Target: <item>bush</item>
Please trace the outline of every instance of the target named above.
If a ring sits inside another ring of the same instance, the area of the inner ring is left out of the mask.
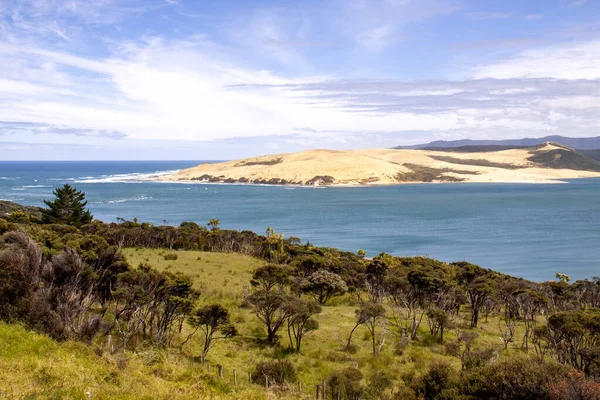
[[[29,215],[24,212],[20,211],[16,211],[11,213],[6,216],[6,220],[9,222],[16,223],[27,224],[31,221]]]
[[[552,362],[541,362],[532,358],[524,357],[511,357],[487,365],[481,368],[476,368],[465,372],[461,380],[461,388],[463,393],[475,398],[498,399],[518,399],[529,400],[549,398],[550,385],[561,380],[566,374],[567,368]]]
[[[457,372],[447,363],[438,362],[433,364],[428,371],[418,378],[413,385],[413,389],[420,398],[435,400],[456,399],[458,395],[456,387],[457,381]]]
[[[364,388],[361,382],[363,375],[357,368],[346,368],[332,373],[327,380],[327,385],[332,398],[340,398],[348,400],[357,400],[362,398]]]
[[[384,392],[393,385],[393,380],[386,372],[382,371],[378,371],[371,375],[368,382],[366,393],[368,399],[380,399],[384,398]]]
[[[252,374],[252,379],[253,383],[263,385],[265,384],[265,379],[268,380],[269,385],[283,385],[286,383],[292,383],[296,381],[297,377],[297,373],[292,363],[288,360],[275,360],[262,362],[257,364],[253,373]]]
[[[176,260],[178,259],[178,255],[175,253],[168,253],[163,256],[164,258],[164,260],[169,261]]]

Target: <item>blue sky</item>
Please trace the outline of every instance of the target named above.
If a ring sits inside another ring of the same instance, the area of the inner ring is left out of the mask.
[[[225,159],[314,148],[353,149],[418,143],[437,139],[538,137],[553,134],[578,137],[600,135],[600,0],[538,0],[526,1],[440,0],[202,1],[180,0],[0,0],[0,160],[39,159]]]

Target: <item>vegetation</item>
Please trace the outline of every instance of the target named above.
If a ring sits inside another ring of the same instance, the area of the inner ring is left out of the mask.
[[[508,163],[492,162],[488,160],[484,159],[465,159],[448,156],[436,155],[429,155],[430,158],[440,161],[442,161],[454,164],[465,165],[483,166],[490,167],[506,169],[516,169],[523,168],[523,166],[516,165]]]
[[[274,159],[259,161],[242,161],[234,165],[237,167],[240,166],[266,165],[267,166],[275,165],[280,163],[284,160],[280,157]]]
[[[477,172],[462,170],[456,170],[448,168],[436,168],[413,164],[404,163],[403,166],[411,170],[410,172],[400,173],[396,174],[395,179],[399,182],[460,182],[466,180],[463,178],[459,178],[443,174],[447,173],[452,173],[472,175],[476,175]]]
[[[93,217],[90,211],[85,209],[87,203],[84,199],[85,195],[82,191],[78,191],[66,183],[63,187],[55,189],[53,192],[56,198],[52,201],[48,200],[43,201],[49,208],[42,210],[42,221],[49,224],[56,223],[62,223],[79,227],[92,221]]]
[[[314,398],[316,384],[327,399],[598,399],[600,391],[600,278],[572,282],[560,272],[556,281],[537,283],[504,275],[467,262],[445,263],[423,257],[394,257],[383,253],[369,260],[365,256],[301,243],[297,238],[287,238],[270,228],[265,235],[219,229],[215,219],[208,228],[189,221],[176,228],[129,221],[109,225],[98,221],[80,225],[44,223],[17,210],[0,221],[0,342],[10,346],[0,346],[0,398],[263,398]]]

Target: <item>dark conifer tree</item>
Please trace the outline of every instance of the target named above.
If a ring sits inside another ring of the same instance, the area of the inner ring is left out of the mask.
[[[71,225],[78,227],[91,222],[93,217],[90,211],[86,208],[87,202],[85,199],[85,193],[78,191],[73,187],[66,183],[63,187],[55,189],[53,193],[55,197],[54,201],[44,200],[44,202],[49,208],[42,211],[42,221],[45,223],[59,223]]]

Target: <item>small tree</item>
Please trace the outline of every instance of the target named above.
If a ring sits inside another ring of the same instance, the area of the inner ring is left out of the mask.
[[[356,316],[356,323],[349,335],[346,348],[350,349],[351,341],[354,331],[361,325],[366,325],[371,335],[372,341],[373,353],[376,354],[377,350],[375,340],[375,332],[378,321],[385,316],[385,308],[381,305],[373,302],[361,303],[359,310],[355,310]]]
[[[220,225],[220,221],[218,219],[214,218],[210,220],[207,225],[208,225],[209,229],[213,231],[218,230]]]
[[[42,221],[45,223],[62,223],[79,227],[92,221],[93,217],[90,211],[86,209],[87,201],[85,201],[85,193],[78,191],[73,187],[66,183],[63,187],[55,189],[53,193],[55,197],[54,201],[44,200],[44,203],[50,208],[42,210]]]
[[[285,306],[291,299],[287,294],[272,291],[260,290],[250,295],[247,300],[251,305],[256,315],[262,323],[263,322],[267,329],[267,342],[273,345],[276,341],[278,331],[290,315],[290,310]]]
[[[318,270],[308,277],[302,286],[302,290],[309,293],[312,296],[321,304],[325,304],[330,299],[335,296],[344,294],[348,289],[346,284],[342,278],[337,274],[324,270]]]
[[[201,329],[204,334],[204,342],[201,357],[201,361],[203,364],[210,349],[216,340],[229,338],[237,334],[236,328],[230,323],[230,317],[228,312],[225,308],[218,304],[215,304],[206,306],[196,311],[193,316],[189,319],[190,324],[197,329]],[[219,336],[215,336],[218,332],[222,334]]]
[[[302,340],[307,333],[318,329],[319,325],[317,321],[311,317],[314,315],[321,312],[322,310],[320,305],[313,301],[307,302],[298,298],[292,298],[284,305],[289,314],[288,321],[288,335],[290,342],[290,347],[300,352],[301,344]]]
[[[271,291],[276,288],[281,288],[289,283],[289,271],[285,266],[274,264],[270,264],[257,268],[254,272],[250,282],[252,286],[256,287],[260,290]]]

